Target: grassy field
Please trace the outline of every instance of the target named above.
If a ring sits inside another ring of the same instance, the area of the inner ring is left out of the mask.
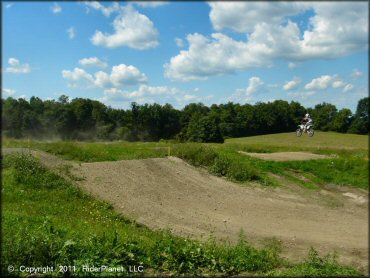
[[[243,144],[248,145],[257,149],[262,148],[272,148],[284,150],[300,150],[304,149],[315,150],[320,150],[324,149],[333,150],[354,150],[358,149],[363,150],[367,150],[369,145],[368,136],[364,135],[348,134],[344,134],[332,132],[324,132],[316,131],[314,137],[309,137],[305,134],[298,138],[294,133],[284,133],[264,135],[239,138],[228,139],[224,142],[227,144]]]
[[[294,264],[282,259],[279,254],[280,245],[275,240],[260,250],[250,245],[241,237],[239,243],[235,245],[221,244],[211,240],[205,243],[174,236],[167,232],[155,232],[140,226],[114,212],[110,205],[93,199],[79,190],[72,184],[61,177],[45,169],[31,156],[6,156],[3,162],[2,195],[3,200],[2,215],[2,274],[9,275],[7,267],[12,264],[16,270],[13,275],[28,276],[27,273],[21,273],[17,270],[19,266],[52,266],[58,271],[60,265],[75,266],[75,272],[64,275],[92,275],[81,270],[83,265],[97,266],[104,265],[112,267],[124,266],[124,275],[137,275],[128,271],[130,266],[143,265],[145,275],[207,275],[231,275],[240,274],[244,275],[299,276],[307,275],[312,276],[357,276],[362,274],[350,267],[339,265],[332,254],[321,258],[314,249],[308,250],[308,256],[304,261]],[[98,271],[97,276],[107,275]],[[56,272],[47,274],[56,276]]]
[[[139,159],[157,157],[164,157],[168,155],[177,156],[196,166],[206,167],[213,174],[226,177],[233,181],[242,183],[250,181],[255,181],[265,185],[274,186],[278,184],[268,173],[281,175],[305,187],[315,189],[319,188],[321,184],[330,183],[342,186],[352,186],[364,189],[369,189],[368,154],[368,136],[363,135],[343,134],[328,132],[318,132],[311,138],[305,134],[297,138],[294,133],[286,133],[229,139],[223,144],[211,144],[191,143],[181,144],[161,142],[140,143],[116,142],[79,142],[71,141],[47,142],[3,139],[3,147],[29,147],[33,149],[40,149],[67,159],[86,162],[105,161],[111,161],[125,159]],[[283,161],[279,162],[262,160],[239,154],[238,151],[267,153],[283,151],[304,151],[329,155],[328,159],[300,161]],[[297,176],[304,176],[306,179],[297,179]]]

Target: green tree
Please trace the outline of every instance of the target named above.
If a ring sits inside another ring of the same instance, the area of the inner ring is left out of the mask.
[[[312,112],[312,114],[315,126],[315,128],[323,131],[327,131],[334,130],[333,125],[333,121],[335,118],[337,112],[337,108],[333,105],[328,103],[317,104]]]
[[[343,133],[347,132],[348,129],[351,124],[352,118],[352,112],[348,109],[344,109],[341,109],[336,115],[333,121],[333,126],[332,130]]]
[[[367,98],[360,99],[358,103],[355,115],[352,123],[348,131],[348,132],[353,133],[364,134],[368,134],[369,132],[369,97],[365,97]]]
[[[197,142],[208,142],[223,143],[223,138],[219,126],[219,120],[216,116],[212,115],[203,116],[196,112],[191,119],[188,127],[186,137],[188,141]]]

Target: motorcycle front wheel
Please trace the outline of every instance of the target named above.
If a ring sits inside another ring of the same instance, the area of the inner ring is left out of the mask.
[[[309,137],[312,137],[314,135],[314,131],[312,128],[307,131]]]
[[[302,128],[301,130],[300,128],[296,130],[296,134],[298,138],[299,137],[301,136],[303,131],[302,132]]]

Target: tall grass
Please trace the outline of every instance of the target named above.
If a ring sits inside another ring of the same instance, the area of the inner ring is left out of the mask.
[[[214,147],[210,145],[206,145],[199,143],[187,143],[185,144],[177,144],[173,146],[173,153],[174,155],[187,161],[194,166],[202,166],[207,168],[211,172],[218,176],[224,176],[232,180],[237,182],[254,181],[258,181],[267,185],[272,185],[273,183],[265,174],[246,160],[242,158],[236,153],[224,152],[219,148]]]
[[[125,268],[124,275],[136,275],[128,271],[130,265],[144,265],[145,275],[212,275],[221,274],[225,275],[248,274],[260,275],[265,274],[279,275],[278,270],[284,269],[300,275],[313,273],[317,275],[331,273],[346,275],[357,275],[361,274],[352,268],[340,265],[335,261],[324,261],[318,265],[310,258],[304,264],[292,264],[282,259],[279,255],[280,249],[277,243],[258,250],[242,239],[235,245],[217,243],[212,240],[203,242],[177,237],[165,231],[152,231],[135,223],[114,212],[109,204],[92,199],[63,178],[48,171],[30,156],[6,156],[3,162],[3,173],[2,188],[3,192],[2,231],[2,273],[8,276],[7,265],[13,265],[16,269],[14,276],[23,275],[17,270],[20,265],[33,266],[52,266],[58,269],[58,265],[74,265],[77,269],[75,275],[87,275],[82,270],[83,265],[96,266],[105,265],[110,267],[121,266]],[[107,274],[97,272],[88,275],[105,276]],[[322,260],[317,256],[314,260]]]

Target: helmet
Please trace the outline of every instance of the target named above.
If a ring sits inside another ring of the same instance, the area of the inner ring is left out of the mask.
[[[306,115],[305,113],[305,117],[308,118],[311,116],[307,113]]]

